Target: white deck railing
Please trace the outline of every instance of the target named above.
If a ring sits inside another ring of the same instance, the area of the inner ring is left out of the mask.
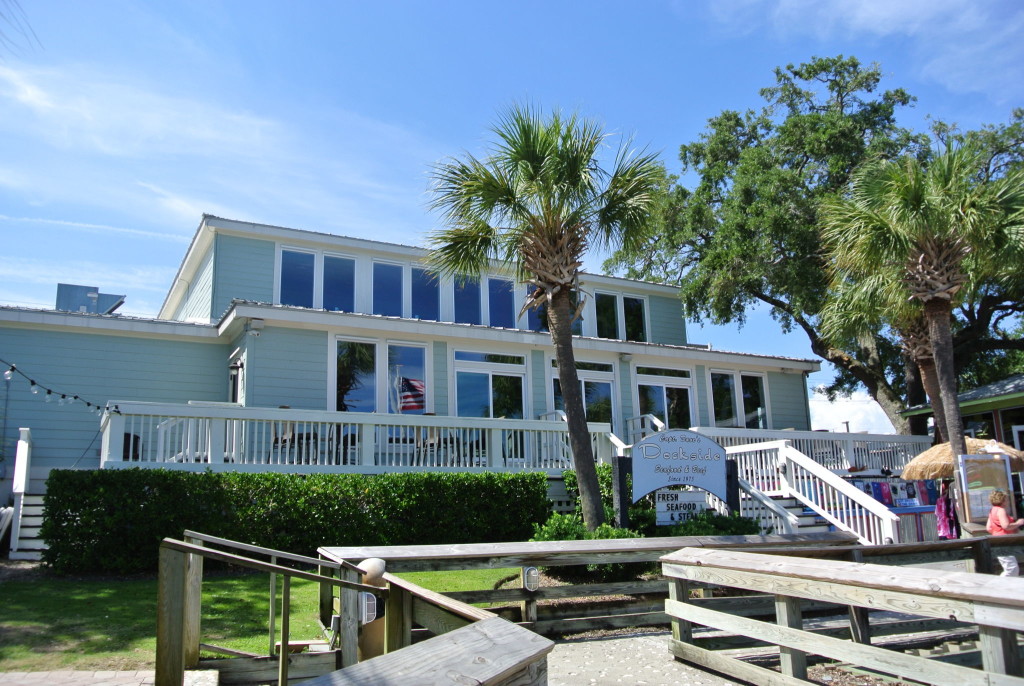
[[[932,446],[931,436],[912,436],[806,431],[774,431],[751,429],[729,429],[713,427],[696,427],[691,429],[711,438],[724,447],[781,440],[790,442],[793,447],[826,469],[855,472],[881,472],[886,469],[897,476],[910,459]]]
[[[737,462],[739,476],[761,491],[794,498],[838,529],[855,533],[864,544],[898,543],[898,517],[885,506],[798,450],[788,441],[774,441],[742,446],[726,447],[727,454]]]
[[[472,468],[503,471],[541,470],[556,473],[573,466],[565,421],[491,419],[257,408],[218,403],[174,404],[120,401],[109,404],[120,411],[105,413],[102,422],[101,466],[105,468],[178,464],[227,470],[332,471],[375,472],[405,470]],[[611,428],[609,424],[591,423],[589,429],[597,461],[609,461],[614,449],[608,437]]]

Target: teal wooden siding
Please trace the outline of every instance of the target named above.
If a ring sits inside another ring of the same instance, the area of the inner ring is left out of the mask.
[[[112,400],[128,400],[184,403],[190,400],[227,401],[227,346],[221,343],[187,342],[146,337],[99,334],[26,328],[2,327],[0,331],[0,348],[3,358],[43,386],[102,405]],[[0,465],[7,473],[0,485],[0,497],[5,503],[10,491],[15,449],[19,427],[32,429],[33,449],[31,489],[42,493],[44,480],[51,469],[62,468],[94,469],[99,467],[100,418],[82,403],[58,406],[56,400],[46,404],[43,393],[32,395],[28,380],[16,375],[10,383],[6,433],[3,441],[5,460]]]
[[[620,424],[612,428],[614,432],[623,439],[626,435],[626,420],[638,414],[633,405],[633,392],[635,384],[630,369],[630,364],[626,362],[620,362],[618,365],[618,372],[619,400],[621,409]]]
[[[448,347],[444,341],[437,341],[432,344],[433,368],[433,384],[434,414],[441,416],[449,415],[449,394]]]
[[[173,318],[180,321],[194,321],[209,322],[211,317],[211,308],[213,284],[213,278],[214,252],[212,248],[205,255],[195,276],[189,286],[181,304]]]
[[[215,279],[213,283],[211,316],[215,322],[227,311],[232,299],[241,299],[269,303],[274,301],[273,289],[275,268],[276,244],[271,241],[218,234],[216,238],[215,257]]]
[[[767,375],[772,421],[772,428],[777,430],[790,428],[798,430],[810,430],[806,383],[804,375],[800,373],[782,373],[774,372]]]
[[[696,396],[696,402],[697,408],[695,425],[700,426],[713,426],[713,421],[710,412],[710,400],[708,396],[708,384],[707,367],[703,365],[697,365],[695,369],[694,378],[694,389]]]
[[[532,398],[532,408],[528,408],[529,412],[526,419],[534,419],[547,412],[547,391],[545,355],[542,350],[531,350],[529,358],[529,370]]]
[[[306,409],[315,410],[334,409],[327,396],[328,386],[328,351],[329,338],[327,332],[271,327],[266,327],[259,337],[250,336],[246,346],[246,364],[247,402],[252,406],[273,408],[285,405],[295,409]]]
[[[661,344],[682,345],[687,343],[687,338],[685,322],[683,317],[681,301],[675,297],[659,296],[651,295],[648,300],[649,307],[651,342]]]

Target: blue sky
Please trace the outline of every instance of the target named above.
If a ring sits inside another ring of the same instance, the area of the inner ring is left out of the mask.
[[[579,112],[661,154],[670,170],[678,171],[678,145],[694,140],[720,110],[760,107],[759,89],[772,84],[774,67],[838,53],[881,64],[887,88],[905,87],[919,102],[900,116],[900,124],[924,131],[930,115],[971,128],[1007,120],[1013,107],[1024,104],[1024,5],[1015,0],[956,2],[947,0],[605,1],[434,2],[172,1],[163,2],[20,0],[37,41],[3,27],[16,45],[0,55],[0,226],[6,255],[0,262],[0,304],[52,308],[58,281],[97,286],[104,292],[128,294],[122,313],[154,315],[202,214],[420,245],[437,220],[425,210],[429,165],[448,155],[482,151],[497,112],[516,101]],[[746,328],[690,326],[690,340],[729,350],[813,357],[802,334],[783,335],[769,318],[756,313]],[[834,409],[814,402],[816,428],[882,429],[873,406],[861,397]],[[825,383],[831,374],[823,370],[810,383]]]

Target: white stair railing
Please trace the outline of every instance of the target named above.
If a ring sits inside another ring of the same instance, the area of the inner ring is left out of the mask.
[[[899,518],[884,505],[794,448],[789,441],[772,441],[772,442],[727,448],[727,453],[741,463],[740,476],[744,475],[742,464],[744,454],[757,453],[763,456],[764,451],[775,452],[777,456],[777,470],[781,495],[794,498],[838,529],[856,534],[863,544],[876,545],[899,542]]]
[[[627,418],[626,423],[627,438],[633,445],[647,436],[657,432],[663,431],[667,428],[665,423],[655,416],[650,414],[646,414],[633,417]]]
[[[31,430],[27,428],[20,428],[16,451],[12,490],[14,501],[14,512],[11,526],[10,547],[10,559],[22,559],[20,548],[21,523],[25,497],[29,489],[32,446]]]

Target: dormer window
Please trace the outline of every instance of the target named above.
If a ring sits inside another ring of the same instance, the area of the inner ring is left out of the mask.
[[[280,304],[301,307],[312,308],[314,304],[314,286],[316,254],[289,250],[281,250]]]
[[[647,341],[646,303],[643,298],[627,296],[610,293],[597,292],[595,296],[596,324],[596,331],[597,337],[602,338],[643,342]]]

